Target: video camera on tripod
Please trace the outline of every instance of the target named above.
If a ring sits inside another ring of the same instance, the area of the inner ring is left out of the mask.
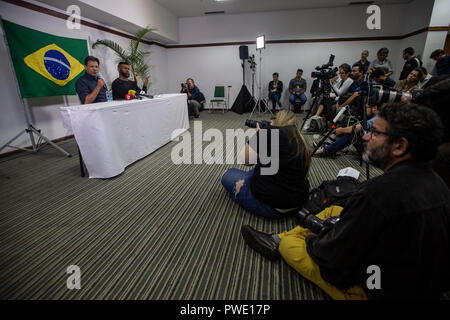
[[[316,78],[320,80],[326,80],[331,79],[337,75],[338,68],[336,66],[332,69],[334,61],[335,56],[331,53],[328,63],[321,66],[318,66],[314,69],[318,71],[314,71],[310,74],[312,78]]]
[[[332,68],[334,63],[335,56],[332,54],[330,54],[329,62],[321,66],[317,66],[313,72],[311,73],[311,77],[315,78],[314,82],[314,92],[313,94],[314,98],[313,103],[308,113],[304,119],[301,127],[302,131],[307,120],[309,119],[312,112],[316,112],[316,108],[318,108],[321,102],[325,107],[325,111],[327,115],[327,118],[331,118],[331,105],[334,100],[331,96],[331,92],[333,88],[331,84],[330,79],[334,78],[337,74],[338,68],[336,67]]]

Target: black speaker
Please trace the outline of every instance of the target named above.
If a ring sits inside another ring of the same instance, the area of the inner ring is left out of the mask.
[[[239,47],[239,51],[240,59],[243,60],[247,59],[249,58],[248,47],[249,46],[243,45]]]

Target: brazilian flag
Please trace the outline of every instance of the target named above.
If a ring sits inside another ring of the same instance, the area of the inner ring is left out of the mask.
[[[76,95],[75,82],[83,74],[84,68],[83,62],[88,55],[88,49],[86,40],[68,38],[56,36],[31,29],[8,21],[2,20],[21,94],[23,98],[68,95]]]

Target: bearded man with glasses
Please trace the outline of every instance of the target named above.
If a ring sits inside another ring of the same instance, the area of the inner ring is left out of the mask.
[[[300,226],[279,234],[269,234],[257,231],[249,226],[243,226],[242,235],[249,246],[269,259],[282,258],[300,274],[320,287],[334,299],[431,299],[438,299],[442,293],[450,290],[450,191],[444,182],[430,167],[429,162],[435,157],[442,134],[442,123],[436,113],[429,108],[411,104],[387,104],[381,110],[370,131],[364,135],[365,149],[363,156],[365,160],[383,170],[383,174],[362,184],[346,203],[345,208],[334,206],[327,208],[316,216],[323,220],[339,215],[339,220],[315,234]],[[371,270],[378,270],[380,279],[379,286],[371,286]]]

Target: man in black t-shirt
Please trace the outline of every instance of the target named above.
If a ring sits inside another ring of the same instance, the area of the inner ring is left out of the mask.
[[[115,79],[112,84],[112,92],[114,100],[124,100],[126,95],[129,90],[133,90],[139,93],[141,90],[137,85],[137,74],[134,75],[135,81],[129,81],[130,73],[130,67],[128,62],[120,62],[118,65],[119,78]],[[142,90],[147,92],[147,88],[149,77],[145,77]]]

